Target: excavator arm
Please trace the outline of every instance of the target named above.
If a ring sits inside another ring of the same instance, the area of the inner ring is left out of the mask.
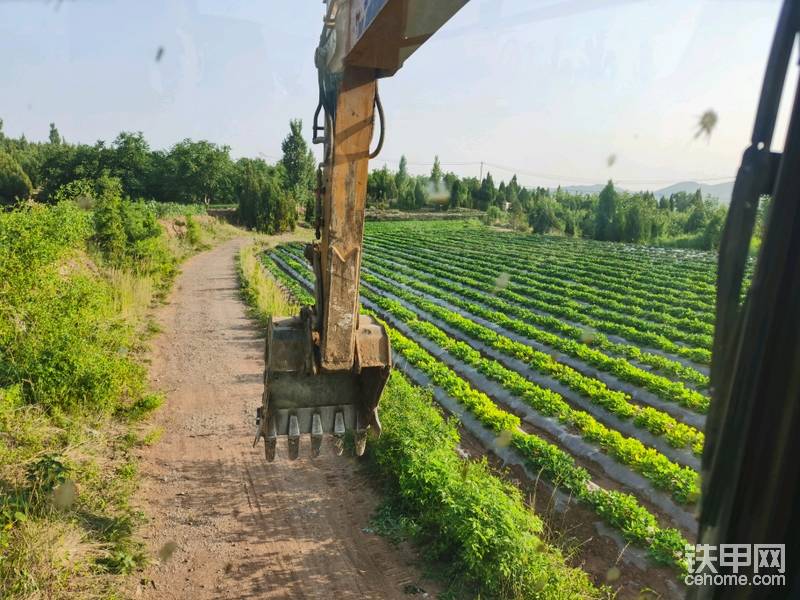
[[[266,338],[264,391],[257,417],[256,443],[263,436],[267,461],[275,460],[278,436],[288,436],[288,457],[298,458],[302,436],[308,434],[313,457],[320,453],[325,433],[333,434],[337,451],[341,452],[342,438],[347,430],[354,430],[356,454],[363,455],[368,430],[380,435],[378,403],[391,369],[391,347],[384,327],[371,317],[360,314],[359,291],[368,168],[376,105],[380,106],[377,90],[377,79],[395,74],[407,58],[465,4],[467,0],[327,0],[323,29],[315,57],[321,94],[314,120],[314,142],[323,144],[323,158],[318,174],[316,223],[317,239],[305,249],[315,275],[315,306],[304,306],[297,317],[273,317]]]

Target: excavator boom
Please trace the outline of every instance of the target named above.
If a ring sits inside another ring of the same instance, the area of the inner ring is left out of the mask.
[[[327,0],[323,29],[315,57],[319,78],[320,96],[313,127],[314,142],[324,144],[323,161],[319,167],[316,218],[317,239],[305,249],[315,275],[315,305],[303,307],[298,317],[274,317],[266,338],[264,391],[257,417],[256,443],[263,436],[267,461],[275,460],[278,436],[287,436],[290,459],[299,456],[301,436],[309,434],[312,455],[319,455],[325,434],[332,433],[340,453],[345,430],[354,430],[356,455],[363,454],[368,430],[380,435],[378,403],[391,369],[391,347],[384,327],[371,317],[360,314],[359,291],[368,168],[376,105],[381,107],[377,91],[377,78],[394,75],[407,58],[467,2],[463,0]],[[324,125],[317,123],[324,112]],[[381,128],[385,127],[381,110]]]

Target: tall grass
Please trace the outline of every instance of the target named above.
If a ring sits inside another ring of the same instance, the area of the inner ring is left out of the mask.
[[[106,273],[106,278],[110,285],[112,290],[114,310],[123,320],[133,323],[141,323],[153,301],[156,287],[153,278],[149,276],[140,276],[128,270],[117,268],[109,268]]]
[[[243,295],[253,314],[265,326],[273,315],[294,315],[298,313],[299,308],[297,304],[288,298],[277,282],[264,270],[258,258],[261,251],[261,244],[254,242],[242,248],[238,254],[237,265]]]

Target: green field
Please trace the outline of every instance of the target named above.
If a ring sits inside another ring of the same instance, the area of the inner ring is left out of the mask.
[[[467,222],[413,223],[369,223],[366,230],[361,292],[365,310],[375,312],[389,327],[397,367],[456,402],[463,420],[491,432],[532,476],[540,476],[596,514],[656,561],[681,569],[684,543],[693,536],[705,418],[709,403],[708,374],[714,319],[715,257],[711,254],[507,232]],[[284,278],[287,274],[307,286],[313,278],[298,246],[282,246],[265,258],[268,269]]]

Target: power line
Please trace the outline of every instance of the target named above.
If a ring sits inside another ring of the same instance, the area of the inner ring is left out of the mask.
[[[541,173],[522,168],[483,161],[461,161],[443,162],[439,161],[440,166],[475,166],[480,168],[480,177],[482,181],[484,167],[533,178],[557,182],[568,181],[580,184],[595,184],[602,183],[595,179],[571,175],[561,175]],[[612,177],[613,182],[621,185],[668,184],[676,183],[676,179],[616,179]],[[729,175],[709,177],[700,176],[690,178],[704,182],[722,182],[731,181],[736,177]],[[435,162],[415,161],[406,160],[406,164],[410,166],[423,167],[432,167]],[[381,162],[399,164],[401,159],[391,158],[382,158],[375,162]],[[259,156],[273,160],[280,160],[281,157],[259,153]]]

